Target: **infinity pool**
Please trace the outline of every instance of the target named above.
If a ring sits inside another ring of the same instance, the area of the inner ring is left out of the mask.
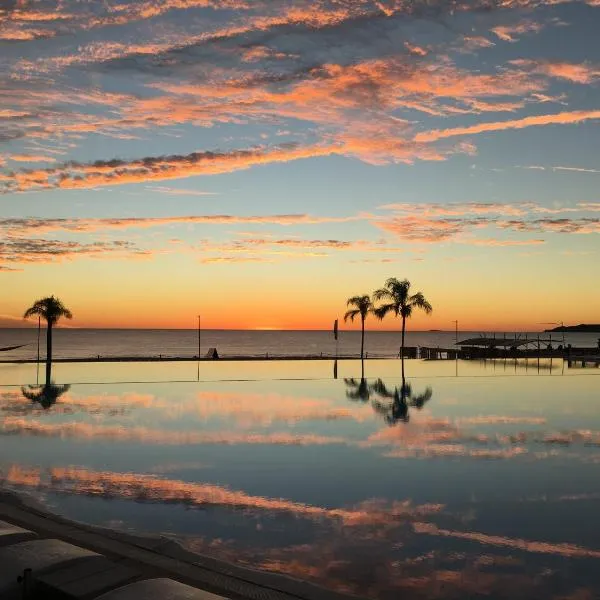
[[[159,533],[175,537],[192,550],[242,564],[310,580],[330,588],[373,598],[501,598],[587,599],[600,596],[600,530],[596,525],[600,507],[600,371],[564,369],[562,362],[407,362],[404,383],[398,361],[368,361],[363,381],[359,362],[339,362],[335,375],[332,362],[295,362],[112,364],[58,364],[51,390],[35,385],[37,373],[32,365],[0,365],[0,486],[34,495],[50,509],[75,520],[131,531]]]

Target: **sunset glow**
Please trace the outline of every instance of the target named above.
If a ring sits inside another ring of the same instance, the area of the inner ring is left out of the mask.
[[[49,0],[23,0],[0,3],[0,281],[3,288],[0,327],[22,326],[22,313],[35,299],[54,293],[73,311],[72,327],[194,328],[201,312],[203,328],[260,329],[325,329],[344,314],[346,298],[378,289],[388,277],[408,278],[434,306],[433,315],[415,314],[409,328],[452,330],[457,319],[462,330],[540,330],[545,322],[599,322],[600,287],[597,283],[600,163],[600,48],[597,43],[600,3],[596,0],[467,0],[457,3],[440,0],[290,0],[285,2],[232,0],[112,0],[103,3]],[[367,322],[368,329],[392,329],[400,326],[391,319]]]

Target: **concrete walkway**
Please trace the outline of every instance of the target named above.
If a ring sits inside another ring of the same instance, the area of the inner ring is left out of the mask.
[[[150,598],[165,600],[219,600],[223,598],[273,600],[349,600],[349,596],[335,593],[303,581],[241,567],[189,552],[169,538],[133,535],[74,522],[46,512],[34,502],[8,492],[0,492],[0,599],[41,598],[123,600]]]

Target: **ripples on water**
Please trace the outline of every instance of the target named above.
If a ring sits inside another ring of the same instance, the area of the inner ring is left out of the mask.
[[[35,385],[35,367],[3,365],[0,371],[0,477],[4,487],[33,493],[51,509],[75,519],[118,528],[173,535],[194,551],[313,581],[332,588],[373,598],[462,598],[466,597],[584,599],[600,596],[600,533],[594,525],[600,504],[600,416],[597,409],[600,380],[597,369],[566,369],[556,361],[433,362],[407,361],[407,377],[403,383],[398,361],[368,361],[364,380],[358,362],[339,362],[337,381],[330,362],[277,363],[56,365],[52,387]]]

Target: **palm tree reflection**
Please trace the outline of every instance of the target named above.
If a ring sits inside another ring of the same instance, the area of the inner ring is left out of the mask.
[[[424,392],[418,394],[414,392],[411,384],[402,377],[402,382],[400,386],[388,387],[380,378],[369,384],[364,375],[364,367],[363,367],[360,380],[353,378],[344,378],[347,387],[346,394],[347,398],[354,401],[371,402],[373,410],[383,418],[391,427],[400,421],[406,423],[410,420],[409,408],[421,410],[433,395],[432,388],[428,386]]]
[[[70,384],[58,385],[48,382],[44,385],[38,386],[22,386],[21,391],[24,397],[38,404],[44,409],[48,409],[55,404],[60,397],[70,389]]]
[[[421,410],[425,404],[432,398],[432,388],[428,386],[423,393],[417,394],[413,392],[412,385],[403,379],[401,385],[390,388],[379,378],[370,387],[379,398],[373,399],[372,404],[373,408],[377,413],[382,415],[385,421],[390,425],[394,425],[400,421],[407,423],[410,417],[409,412],[409,407]]]

